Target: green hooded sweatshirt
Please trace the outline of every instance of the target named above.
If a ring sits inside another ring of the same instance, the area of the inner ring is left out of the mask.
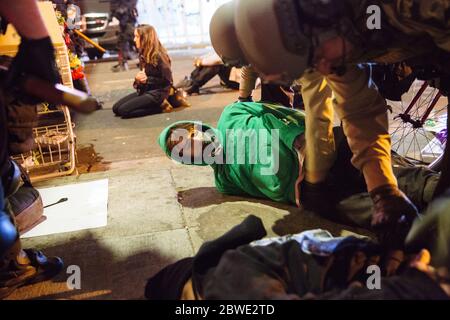
[[[305,132],[305,116],[303,112],[276,105],[264,103],[234,103],[225,108],[219,120],[217,129],[196,121],[185,121],[174,123],[163,131],[159,137],[158,142],[167,155],[171,157],[166,142],[171,129],[181,124],[192,123],[202,126],[202,131],[211,130],[215,133],[222,147],[216,155],[218,160],[210,164],[214,171],[216,188],[222,193],[236,195],[248,195],[259,198],[268,198],[274,201],[299,205],[299,184],[303,178],[302,167],[304,156],[293,148],[294,139]],[[203,162],[196,165],[209,165]]]

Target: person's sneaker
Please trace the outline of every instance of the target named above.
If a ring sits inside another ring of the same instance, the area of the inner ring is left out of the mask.
[[[169,113],[173,111],[173,108],[171,104],[166,100],[164,100],[164,101],[161,105],[162,114],[163,113]]]
[[[40,251],[32,249],[26,249],[28,250],[23,250],[15,260],[10,262],[8,267],[3,270],[0,270],[0,299],[5,298],[11,294],[17,289],[23,286],[29,285],[48,280],[56,276],[63,268],[64,264],[62,259],[58,257],[47,257]]]
[[[182,88],[186,88],[187,87],[192,86],[192,81],[189,77],[185,76],[184,79],[177,83],[174,87],[178,89]]]

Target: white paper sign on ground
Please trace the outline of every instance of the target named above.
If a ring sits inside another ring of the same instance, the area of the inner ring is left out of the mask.
[[[44,214],[48,219],[23,235],[22,238],[28,238],[75,231],[104,227],[107,225],[108,184],[108,179],[51,188],[39,189],[41,195],[45,206],[58,202],[61,198],[67,198],[67,201],[44,209]]]

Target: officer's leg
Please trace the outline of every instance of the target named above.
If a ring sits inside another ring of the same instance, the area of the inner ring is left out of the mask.
[[[323,76],[316,73],[305,74],[301,80],[302,88],[302,94],[305,101],[306,121],[306,146],[305,179],[302,183],[301,190],[301,202],[304,209],[316,212],[325,216],[333,215],[335,201],[334,196],[327,181],[326,182],[329,171],[333,165],[336,157],[334,136],[333,131],[333,122],[334,114],[331,102],[332,93]]]
[[[129,44],[126,36],[121,29],[121,33],[119,35],[117,47],[118,51],[118,64],[112,67],[112,71],[115,72],[121,71],[128,70],[128,64],[127,64],[129,52]]]
[[[302,95],[304,100],[306,115],[306,152],[307,156],[305,165],[306,173],[305,179],[310,183],[319,183],[325,180],[330,169],[333,165],[335,160],[335,145],[333,131],[333,125],[334,113],[331,101],[332,94],[331,90],[323,76],[317,73],[310,73],[304,75],[301,80],[302,90]]]
[[[330,75],[327,80],[334,93],[335,97],[336,110],[343,123],[343,128],[353,153],[353,157],[352,162],[357,168],[363,171],[369,192],[383,185],[397,185],[397,181],[392,170],[391,161],[391,143],[388,126],[388,121],[387,106],[385,101],[374,87],[369,87],[369,81],[365,71],[355,66],[356,67],[350,67],[344,76]]]

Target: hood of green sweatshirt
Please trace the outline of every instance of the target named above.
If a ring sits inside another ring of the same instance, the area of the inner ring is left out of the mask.
[[[170,159],[171,157],[171,153],[167,145],[167,140],[172,129],[180,126],[189,124],[193,124],[201,128],[203,132],[210,131],[214,132],[214,136],[218,139],[219,135],[217,129],[207,124],[197,121],[178,121],[167,127],[162,131],[158,138],[158,143],[161,148]],[[183,164],[189,165],[206,166],[209,165],[205,162],[199,163],[186,163],[173,159]]]

